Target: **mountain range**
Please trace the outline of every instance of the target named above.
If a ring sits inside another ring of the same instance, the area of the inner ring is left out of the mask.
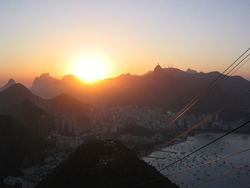
[[[230,76],[222,75],[218,72],[202,73],[204,72],[197,73],[197,71],[189,69],[187,71],[183,71],[176,68],[162,68],[158,64],[154,70],[140,76],[128,74],[123,74],[117,77],[101,80],[91,84],[84,82],[78,77],[71,75],[64,76],[61,80],[57,80],[53,82],[48,83],[38,90],[36,90],[32,87],[31,91],[41,97],[48,98],[52,98],[61,94],[61,93],[65,93],[74,97],[77,99],[93,104],[118,105],[132,105],[158,107],[175,112],[177,112],[185,106],[217,78],[225,76],[225,81],[214,90],[206,98],[202,100],[189,110],[189,113],[205,113],[209,114],[214,112],[230,102],[240,95],[250,84],[250,82],[239,76]],[[248,96],[229,109],[227,113],[222,113],[221,115],[222,119],[236,120],[245,114],[246,109],[249,108],[250,97]]]
[[[41,98],[32,94],[26,87],[19,83],[12,85],[0,93],[0,112],[6,111],[5,110],[5,109],[14,104],[21,103],[23,100],[28,99],[29,99],[35,102],[40,105],[42,105],[43,101],[45,100]]]
[[[73,111],[67,105],[74,106],[74,113],[78,111],[83,111],[76,105],[81,101],[86,103],[80,105],[84,110],[90,106],[86,104],[100,104],[108,106],[117,105],[132,105],[158,107],[168,111],[177,112],[187,105],[191,101],[211,83],[220,76],[227,79],[208,95],[191,108],[188,113],[200,114],[202,113],[209,114],[213,113],[227,104],[239,96],[242,92],[248,88],[250,82],[239,76],[230,76],[222,75],[218,72],[202,73],[198,73],[194,70],[189,69],[185,72],[176,68],[162,68],[158,64],[154,70],[140,76],[128,74],[123,74],[117,77],[101,80],[90,84],[83,81],[78,77],[73,75],[66,75],[60,80],[53,78],[47,73],[35,78],[33,85],[29,88],[30,92],[20,84],[14,84],[20,94],[16,98],[11,90],[12,86],[0,93],[0,108],[5,109],[7,104],[12,104],[19,103],[28,98],[44,109],[57,110],[63,109],[64,110]],[[221,119],[228,120],[236,120],[243,117],[250,105],[250,96],[243,98],[239,103],[234,105],[227,110],[220,114]],[[58,105],[52,104],[58,100],[62,102],[57,102]],[[73,102],[72,98],[78,100]]]
[[[26,128],[34,134],[37,134],[38,118],[41,116],[47,116],[49,121],[49,130],[53,130],[54,126],[54,121],[56,117],[61,115],[57,113],[76,113],[81,114],[88,113],[90,105],[86,103],[80,101],[66,94],[62,94],[51,99],[46,100],[33,94],[30,90],[21,84],[17,83],[9,87],[0,93],[0,113],[2,114],[11,115],[24,125]]]

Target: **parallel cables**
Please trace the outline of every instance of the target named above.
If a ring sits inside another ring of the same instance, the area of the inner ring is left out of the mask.
[[[190,170],[203,166],[211,163],[216,162],[229,157],[242,153],[250,150],[250,148],[243,150],[239,152],[234,153],[223,157],[218,158],[214,160],[207,162],[203,164],[201,164],[191,168],[183,170],[184,171],[180,171],[176,173],[169,175],[168,175],[164,177],[168,177],[176,175]]]
[[[232,156],[245,152],[250,150],[250,148],[243,150],[229,155],[222,157],[216,159],[205,163],[203,164],[201,164],[191,168],[183,170],[173,174],[167,175],[163,177],[156,179],[140,184],[141,185],[155,181],[156,181],[166,178],[164,177],[169,177],[180,174],[181,173],[188,172],[186,171],[192,170],[196,168],[201,167],[208,164],[225,159]],[[136,186],[138,186],[137,184]]]
[[[250,123],[250,121],[247,121],[247,122],[241,125],[225,134],[217,138],[201,147],[190,153],[176,161],[163,168],[157,171],[159,172],[179,162],[180,161],[181,161],[185,158],[201,150],[215,142],[232,133],[241,128]],[[142,184],[138,184],[130,186],[129,187],[129,188],[132,187],[138,186],[143,184],[145,183],[140,183]],[[155,174],[154,172],[152,175]]]
[[[176,137],[159,148],[158,148],[155,150],[144,156],[147,156],[154,152],[155,152],[163,148],[164,147],[165,147],[174,141],[183,136],[186,134],[199,126],[210,119],[218,114],[231,106],[243,98],[250,94],[250,90],[249,90],[242,95],[228,104],[223,107],[206,118],[195,125],[179,135],[179,136]]]
[[[182,115],[196,103],[203,97],[205,96],[218,85],[222,80],[238,66],[249,56],[250,56],[250,53],[245,57],[236,65],[229,71],[228,70],[242,57],[250,50],[250,48],[249,48],[238,58],[219,76],[208,86],[199,94],[187,105],[173,118],[162,128],[160,132],[156,133],[157,134],[161,133],[163,131],[169,126],[173,123]],[[173,139],[156,150],[150,153],[150,154],[162,148],[171,143],[175,140],[181,137],[197,127],[208,120],[229,107],[241,99],[245,97],[249,94],[250,90],[248,91],[219,110],[203,120],[175,138]],[[247,122],[225,134],[209,143],[205,145],[185,156],[163,168],[159,170],[159,172],[167,168],[189,156],[195,153],[213,143],[244,126],[249,123],[250,123],[250,121]],[[234,73],[248,61],[249,59],[247,61],[231,74],[231,75]],[[139,185],[129,186],[132,187],[137,186],[142,184],[137,184]],[[226,75],[224,75],[223,75],[227,71],[228,71]],[[224,76],[220,79],[218,79],[222,76]]]
[[[250,164],[250,162],[246,164],[245,164],[234,169],[228,171],[219,175],[205,181],[195,185],[189,188],[192,188],[200,185],[210,181],[224,175],[236,170]]]
[[[245,52],[232,63],[226,70],[222,73],[209,85],[199,94],[188,104],[179,112],[159,131],[156,134],[156,135],[161,133],[162,132],[173,123],[188,110],[203,97],[214,88],[218,84],[231,72],[247,58],[250,54],[250,53],[245,57],[227,73],[224,76],[223,74],[227,71],[241,58],[250,50],[250,48],[248,48]],[[246,63],[245,61],[244,65]],[[238,69],[235,71],[236,72]]]
[[[210,142],[201,147],[185,156],[181,158],[173,163],[172,163],[166,167],[163,168],[158,171],[161,171],[173,165],[174,164],[175,164],[185,158],[195,153],[208,146],[217,141],[230,134],[241,128],[249,123],[250,123],[250,121],[247,121],[247,122],[241,125],[225,134]]]

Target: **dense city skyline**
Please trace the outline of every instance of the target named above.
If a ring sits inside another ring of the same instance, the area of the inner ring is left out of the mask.
[[[54,77],[60,79],[65,75],[70,74],[81,75],[87,68],[82,65],[87,62],[97,63],[97,68],[103,69],[97,76],[101,78],[115,77],[123,73],[128,73],[141,75],[154,68],[158,63],[163,67],[173,66],[182,70],[192,69],[205,72],[217,71],[221,72],[242,54],[249,46],[250,26],[248,9],[250,5],[250,1],[187,1],[183,2],[169,1],[106,1],[101,0],[89,2],[83,2],[79,0],[71,1],[28,1],[22,2],[0,1],[0,47],[1,67],[0,86],[4,85],[11,78],[30,87],[35,77],[48,72]],[[249,74],[250,66],[248,62],[245,66],[235,73],[250,80]]]

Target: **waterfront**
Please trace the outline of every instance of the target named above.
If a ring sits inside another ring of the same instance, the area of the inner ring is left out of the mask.
[[[162,175],[171,175],[184,170],[197,166],[234,153],[250,148],[250,135],[236,134],[230,134],[205,148],[193,154],[179,162],[173,165],[172,165],[161,171]],[[211,163],[202,166],[185,172],[167,177],[173,182],[180,186],[182,188],[188,188],[208,180],[250,162],[249,158],[250,150],[248,150],[239,154]],[[142,159],[159,170],[178,160],[183,157],[208,143],[224,134],[221,133],[202,133],[194,136],[189,136],[185,142],[166,147],[159,151],[153,153],[148,157]],[[232,188],[250,185],[249,175],[250,171],[250,164],[240,168],[229,173],[207,182],[198,186],[203,188],[218,187],[222,188],[223,187]]]

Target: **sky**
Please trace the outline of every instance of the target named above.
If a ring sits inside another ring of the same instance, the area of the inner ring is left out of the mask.
[[[0,86],[5,85],[10,78],[30,88],[35,77],[47,72],[53,77],[60,79],[66,74],[79,74],[84,67],[79,64],[85,61],[97,61],[104,71],[103,78],[115,77],[125,73],[141,75],[153,69],[158,63],[163,67],[172,66],[185,71],[189,68],[204,72],[218,71],[222,72],[246,50],[250,47],[250,1],[246,0],[190,0],[186,1],[172,0],[127,0],[123,1],[111,0],[95,0],[91,1],[75,0],[27,0],[23,1],[13,0],[0,0],[0,64],[1,68],[0,81]],[[239,70],[235,74],[250,80],[250,61]]]

